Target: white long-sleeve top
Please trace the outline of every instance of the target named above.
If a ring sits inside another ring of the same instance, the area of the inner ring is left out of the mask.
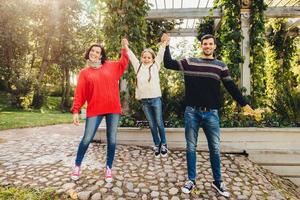
[[[139,70],[138,74],[137,72],[140,65],[140,62],[136,57],[133,52],[129,49],[128,48],[128,53],[129,59],[131,62],[134,68],[135,73],[137,73],[137,82],[137,86],[135,90],[135,95],[136,99],[141,100],[139,99],[152,98],[160,97],[162,96],[160,86],[159,72],[160,68],[160,64],[162,63],[165,49],[165,45],[161,45],[157,54],[154,60],[154,64],[152,66],[150,71],[151,75],[151,79],[152,80],[148,81],[149,77],[149,68],[152,63],[145,65],[142,62],[140,70]]]

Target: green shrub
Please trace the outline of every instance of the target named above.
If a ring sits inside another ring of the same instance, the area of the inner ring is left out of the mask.
[[[273,110],[285,119],[286,119],[300,127],[300,88],[296,89],[291,89],[285,88],[279,93],[277,95],[275,99],[274,103],[272,107]]]
[[[262,117],[263,117],[261,121],[257,121],[252,117],[248,116],[244,116],[242,112],[237,112],[233,113],[229,116],[225,116],[221,117],[220,123],[221,127],[225,127],[223,128],[230,127],[293,127],[297,125],[285,118],[283,118],[278,114],[274,112],[270,111],[268,111],[264,113],[263,112]]]
[[[120,127],[134,127],[136,125],[136,121],[133,117],[129,116],[122,115],[120,119],[120,123],[119,121]]]

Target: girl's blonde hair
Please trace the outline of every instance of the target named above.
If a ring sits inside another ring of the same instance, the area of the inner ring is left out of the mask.
[[[144,53],[147,52],[151,54],[153,59],[155,59],[156,55],[154,51],[150,48],[147,48],[143,50],[141,54],[142,57]]]

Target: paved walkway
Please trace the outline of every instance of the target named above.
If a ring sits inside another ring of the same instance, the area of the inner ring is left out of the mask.
[[[113,168],[114,181],[110,183],[105,183],[104,179],[105,157],[106,148],[105,144],[93,143],[89,148],[83,164],[83,171],[81,179],[76,182],[72,181],[69,176],[72,168],[79,141],[83,130],[83,126],[76,127],[72,125],[56,125],[46,127],[19,129],[0,131],[0,186],[10,185],[22,187],[45,188],[53,188],[61,195],[61,199],[71,198],[86,199],[169,199],[173,200],[184,199],[226,199],[217,194],[211,187],[212,177],[207,153],[202,152],[198,154],[197,169],[199,173],[197,181],[197,189],[195,193],[188,195],[181,192],[180,188],[186,180],[186,167],[185,152],[173,149],[167,158],[153,158],[151,148],[132,146],[118,145]],[[222,158],[223,177],[232,195],[230,199],[260,200],[264,199],[271,200],[291,199],[295,200],[300,198],[300,189],[289,181],[279,177],[253,163],[243,156],[224,154]]]

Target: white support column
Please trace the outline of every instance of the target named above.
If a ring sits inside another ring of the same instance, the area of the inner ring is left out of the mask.
[[[241,64],[241,86],[245,88],[246,88],[246,94],[249,95],[251,91],[251,78],[249,65],[250,63],[250,38],[249,36],[250,24],[249,20],[250,16],[250,10],[248,9],[241,9],[241,24],[243,39],[241,43],[241,51],[244,58],[244,62],[245,63]]]
[[[125,94],[124,99],[124,101],[120,103],[122,103],[122,109],[123,113],[128,114],[129,112],[129,92],[127,80],[125,78],[121,78],[119,83],[120,87],[120,91]]]

